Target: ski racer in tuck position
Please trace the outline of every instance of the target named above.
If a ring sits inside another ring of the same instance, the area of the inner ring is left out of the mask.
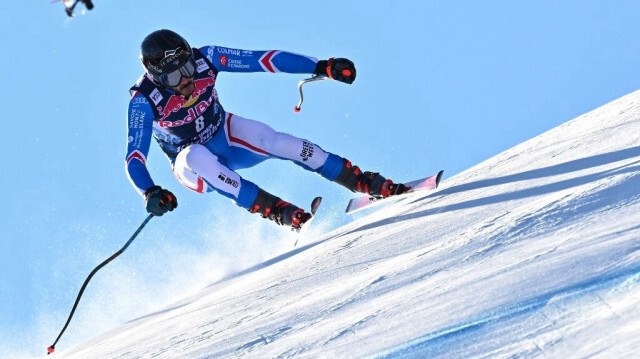
[[[130,90],[132,95],[128,110],[128,146],[126,158],[126,172],[137,191],[144,196],[147,211],[156,217],[177,208],[177,199],[170,191],[155,184],[145,166],[152,135],[170,160],[174,175],[182,185],[198,193],[215,191],[233,200],[239,206],[297,231],[313,216],[304,210],[269,193],[237,174],[235,170],[251,167],[269,158],[286,159],[350,190],[381,198],[405,192],[407,188],[376,173],[362,171],[346,159],[326,151],[310,141],[276,131],[265,124],[225,111],[219,102],[215,86],[219,72],[278,72],[324,75],[350,85],[356,78],[356,69],[350,60],[342,58],[322,60],[283,51],[250,51],[211,46],[192,48],[184,38],[170,30],[158,30],[148,35],[141,44],[141,59],[146,72]]]

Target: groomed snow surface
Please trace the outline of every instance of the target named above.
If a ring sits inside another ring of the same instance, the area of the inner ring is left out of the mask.
[[[207,287],[198,294],[126,324],[56,356],[67,358],[261,358],[314,357],[525,358],[639,357],[640,346],[640,92],[635,92],[519,145],[453,177],[444,179],[438,192],[414,193],[321,237],[303,239],[293,250]]]

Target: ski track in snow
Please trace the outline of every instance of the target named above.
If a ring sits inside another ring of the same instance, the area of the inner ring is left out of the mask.
[[[442,182],[439,191],[409,194],[313,241],[212,284],[196,294],[155,313],[131,321],[59,355],[66,358],[143,358],[340,357],[401,358],[630,357],[640,350],[640,222],[640,92],[635,92],[542,134]]]

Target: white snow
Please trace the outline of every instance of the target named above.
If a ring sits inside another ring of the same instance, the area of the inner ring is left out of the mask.
[[[74,348],[54,354],[66,358],[98,358],[379,357],[508,358],[638,357],[640,350],[640,120],[640,92],[635,92],[553,129],[453,177],[444,179],[438,192],[415,193],[321,237],[301,240],[298,248],[211,285],[198,294],[127,323]],[[315,224],[322,221],[322,209]]]

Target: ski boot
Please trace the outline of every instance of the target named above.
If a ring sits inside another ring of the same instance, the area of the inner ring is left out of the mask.
[[[277,224],[287,226],[294,230],[299,232],[304,224],[312,218],[312,213],[307,213],[302,209],[288,202],[284,201],[278,197],[272,195],[261,189],[259,189],[259,193],[253,203],[248,210],[252,213],[258,213],[262,215],[262,217],[273,221]]]
[[[354,166],[347,159],[343,158],[343,166],[341,172],[334,181],[339,184],[354,192],[365,193],[377,199],[404,193],[411,189],[400,183],[395,183],[391,180],[384,177],[377,173],[367,171],[362,172],[358,166]]]

